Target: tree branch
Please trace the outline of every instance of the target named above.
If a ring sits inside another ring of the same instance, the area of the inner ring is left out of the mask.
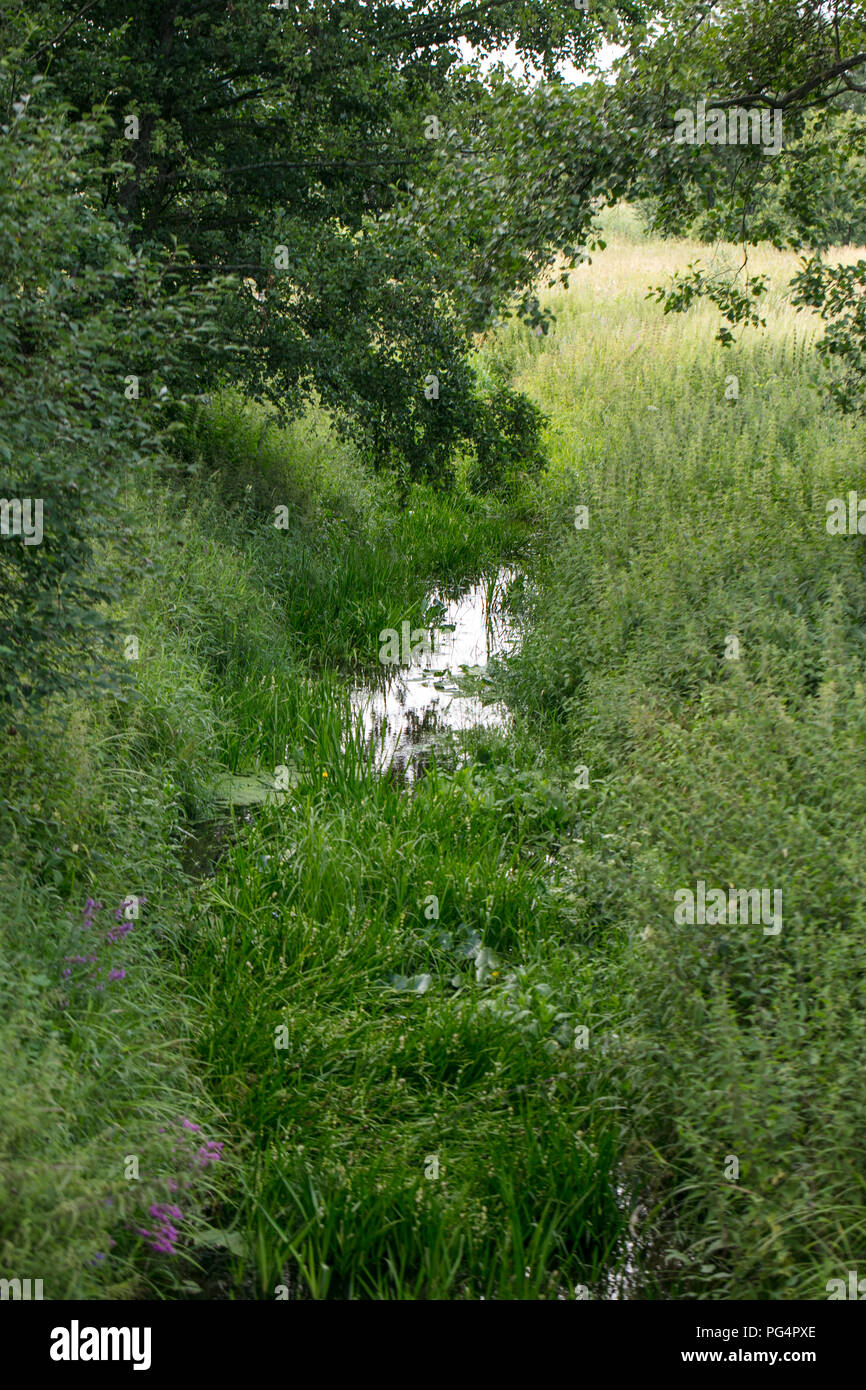
[[[77,14],[72,17],[67,23],[54,37],[43,44],[30,56],[34,60],[57,43],[82,16],[96,4],[97,0],[89,0]]]
[[[727,98],[714,101],[713,105],[720,108],[742,106],[750,103],[765,102],[776,108],[783,109],[801,100],[826,83],[866,63],[866,52],[862,52],[852,57],[842,61],[810,78],[783,96],[771,98],[762,90],[733,98]]]

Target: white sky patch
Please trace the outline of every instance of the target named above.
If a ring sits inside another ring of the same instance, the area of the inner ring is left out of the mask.
[[[495,52],[482,60],[482,67],[485,72],[496,63],[503,63],[508,71],[517,76],[523,76],[523,63],[513,42],[507,49]],[[566,60],[559,65],[559,71],[568,84],[579,84],[591,80],[593,74],[585,69],[578,69],[572,61]],[[626,52],[626,48],[606,42],[596,54],[596,62],[605,71],[609,71],[614,61]],[[478,53],[468,41],[461,39],[460,44],[461,51],[467,62],[474,60]],[[531,69],[531,81],[536,82],[541,80],[542,74],[536,69]]]

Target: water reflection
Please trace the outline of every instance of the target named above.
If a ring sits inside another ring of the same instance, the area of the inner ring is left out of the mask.
[[[376,766],[401,780],[412,781],[428,763],[434,742],[447,732],[459,733],[475,727],[508,727],[509,713],[502,701],[484,702],[480,695],[466,692],[461,684],[468,676],[484,679],[486,666],[493,657],[507,657],[515,648],[518,636],[504,609],[505,591],[518,578],[514,570],[505,568],[457,591],[434,590],[428,600],[431,652],[421,652],[400,668],[384,667],[382,683],[358,688],[352,693],[352,710],[374,752]]]

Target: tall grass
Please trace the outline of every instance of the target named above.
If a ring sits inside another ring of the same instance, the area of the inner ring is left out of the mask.
[[[225,1237],[223,1199],[238,1161],[237,1145],[218,1163],[200,1164],[191,1135],[218,1143],[224,1122],[197,1073],[191,1041],[193,1018],[181,991],[169,944],[190,912],[189,893],[169,844],[177,817],[167,770],[138,760],[134,736],[112,732],[103,711],[80,703],[51,717],[29,745],[10,728],[3,738],[4,781],[0,803],[0,1018],[4,1065],[0,1079],[0,1268],[3,1278],[41,1280],[45,1299],[191,1296],[216,1286],[219,1260],[213,1257]],[[153,1249],[154,1207],[168,1204],[180,1211],[181,1247],[171,1259]],[[121,930],[114,914],[131,894],[148,900]],[[83,913],[89,896],[103,903],[88,926]]]
[[[865,775],[862,767],[866,592],[862,538],[826,534],[826,503],[864,485],[863,432],[822,406],[813,354],[814,324],[771,296],[766,336],[747,332],[730,352],[713,342],[709,309],[665,321],[640,296],[668,262],[686,263],[696,247],[616,240],[570,293],[554,295],[558,328],[543,350],[514,333],[494,350],[510,353],[521,384],[552,412],[551,446],[556,460],[547,538],[552,554],[535,568],[538,590],[521,655],[511,669],[512,702],[553,730],[562,754],[590,767],[583,804],[591,830],[569,854],[582,931],[591,938],[626,937],[631,1001],[627,1167],[652,1214],[642,1233],[655,1286],[668,1294],[706,1297],[823,1298],[826,1282],[862,1259],[864,1220],[863,928]],[[709,885],[782,889],[785,925],[776,938],[753,926],[675,926],[674,893],[701,878]],[[791,268],[785,257],[763,250],[757,259],[779,285]],[[588,530],[569,528],[568,506],[589,506]],[[724,397],[731,376],[738,377],[739,399]],[[730,636],[739,638],[739,660],[728,657]]]

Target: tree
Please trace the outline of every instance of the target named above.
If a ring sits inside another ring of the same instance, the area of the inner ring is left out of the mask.
[[[437,159],[436,125],[446,132],[481,91],[481,83],[462,66],[461,38],[486,51],[510,43],[549,70],[565,55],[582,62],[602,39],[604,24],[569,1],[437,0],[423,6],[317,0],[270,5],[258,0],[154,0],[131,8],[121,0],[90,0],[72,16],[55,0],[37,0],[15,24],[27,54],[23,69],[47,72],[79,121],[97,112],[110,121],[102,154],[105,167],[123,160],[122,172],[105,175],[103,198],[125,221],[133,247],[170,244],[175,236],[190,250],[189,275],[233,270],[245,284],[224,326],[245,349],[236,366],[247,391],[292,412],[312,390],[359,436],[374,464],[398,464],[409,476],[445,479],[454,449],[481,435],[488,453],[499,430],[529,429],[527,437],[502,434],[504,456],[525,441],[527,455],[537,455],[537,420],[529,411],[502,411],[481,393],[470,360],[476,316],[469,324],[462,307],[453,245],[447,255],[389,217],[408,189]],[[424,394],[430,376],[438,378],[438,395]],[[638,4],[624,4],[625,17],[639,13]]]
[[[617,87],[625,104],[641,111],[659,135],[651,166],[638,163],[633,190],[652,199],[652,225],[664,232],[677,232],[689,223],[706,236],[733,236],[745,250],[740,285],[724,285],[697,267],[658,293],[667,310],[686,308],[696,294],[708,294],[724,308],[721,340],[730,341],[732,325],[760,321],[759,302],[764,282],[748,277],[748,248],[763,239],[805,252],[790,287],[793,303],[814,307],[828,325],[821,350],[826,364],[834,368],[827,388],[842,410],[864,409],[863,381],[866,368],[866,260],[847,268],[826,266],[823,256],[831,242],[864,233],[863,176],[866,165],[866,118],[862,112],[866,81],[866,7],[861,0],[835,0],[817,4],[800,0],[727,0],[712,7],[680,0],[666,7],[662,32],[638,54],[627,56],[618,73]],[[700,101],[726,115],[726,139],[720,143],[677,143],[671,137],[677,111]],[[732,115],[749,110],[777,122],[782,146],[768,158],[764,142],[731,140]]]
[[[746,253],[739,276],[711,275],[695,265],[658,293],[667,311],[686,309],[696,296],[709,295],[722,311],[721,341],[731,341],[733,326],[759,322],[764,282],[748,275],[748,247],[765,238],[808,252],[791,287],[795,303],[811,303],[828,322],[824,356],[841,366],[831,393],[846,409],[862,401],[864,264],[844,275],[821,264],[841,210],[862,207],[862,176],[866,125],[860,105],[866,86],[866,6],[863,1],[727,0],[711,5],[690,0],[670,0],[655,7],[649,26],[633,25],[611,78],[574,88],[553,80],[531,90],[504,78],[492,83],[474,111],[470,140],[461,133],[434,178],[415,191],[410,214],[426,237],[448,244],[450,224],[459,222],[465,272],[459,298],[477,304],[479,322],[510,293],[521,290],[523,310],[543,322],[534,295],[539,272],[572,266],[596,246],[592,212],[621,198],[651,201],[655,229],[676,234],[699,219],[708,234],[735,235]]]

